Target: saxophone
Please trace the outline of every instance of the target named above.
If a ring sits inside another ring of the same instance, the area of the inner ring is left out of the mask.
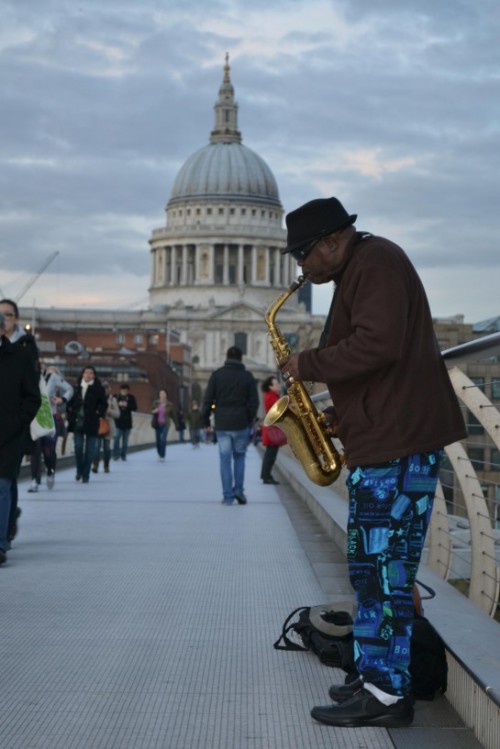
[[[341,472],[343,460],[335,448],[326,430],[326,419],[324,414],[318,412],[306,389],[301,381],[293,381],[287,388],[287,394],[278,400],[267,413],[264,422],[264,426],[276,425],[286,434],[288,443],[310,480],[321,486],[326,486],[334,482]],[[278,363],[291,354],[291,349],[275,323],[276,314],[290,296],[304,284],[307,279],[302,275],[268,307],[265,317],[271,343]]]

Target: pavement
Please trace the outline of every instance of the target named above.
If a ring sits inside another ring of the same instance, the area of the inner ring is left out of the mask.
[[[304,505],[285,483],[263,486],[259,479],[261,455],[253,445],[247,454],[246,505],[222,506],[217,446],[168,445],[166,462],[160,463],[153,448],[130,454],[127,461],[112,462],[110,474],[92,474],[89,484],[76,483],[74,467],[60,467],[52,491],[43,486],[37,494],[28,494],[29,478],[20,479],[21,528],[0,574],[0,619],[3,636],[0,642],[0,671],[3,687],[0,708],[0,749],[309,749],[411,749],[424,746],[428,749],[477,749],[481,747],[443,696],[430,703],[417,702],[413,727],[389,731],[381,728],[339,729],[315,723],[309,713],[313,705],[328,704],[328,685],[345,680],[343,671],[323,666],[311,652],[279,652],[272,647],[288,614],[298,606],[345,600],[351,593],[343,555],[333,544]]]

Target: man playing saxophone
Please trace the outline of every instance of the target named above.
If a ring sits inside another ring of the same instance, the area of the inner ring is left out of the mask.
[[[289,355],[279,363],[286,386],[302,380],[327,384],[334,406],[332,431],[343,443],[348,474],[349,507],[348,528],[348,561],[350,580],[359,606],[354,626],[354,649],[358,678],[349,684],[331,686],[329,693],[336,704],[312,709],[312,717],[332,726],[406,726],[414,720],[409,669],[413,608],[412,590],[430,517],[443,447],[466,436],[462,414],[437,345],[426,295],[418,274],[404,251],[387,239],[355,230],[356,215],[350,215],[336,198],[312,200],[287,215],[287,245],[283,252],[292,253],[304,275],[315,285],[334,281],[335,289],[326,324],[317,347]]]

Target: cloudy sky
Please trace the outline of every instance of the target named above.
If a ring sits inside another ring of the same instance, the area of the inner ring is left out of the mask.
[[[434,317],[462,314],[469,323],[500,315],[500,3],[489,0],[211,0],[0,0],[0,288],[4,296],[18,297],[50,258],[54,258],[21,298],[22,306],[146,307],[150,262],[148,240],[152,230],[165,224],[164,210],[176,174],[189,155],[208,143],[227,50],[244,144],[265,158],[277,180],[284,209],[288,211],[313,198],[335,195],[358,217],[357,227],[390,237],[407,250],[425,283]],[[325,313],[331,291],[323,288],[314,296],[314,311]]]

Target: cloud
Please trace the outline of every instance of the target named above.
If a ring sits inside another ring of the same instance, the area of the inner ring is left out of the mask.
[[[439,310],[449,304],[451,315],[466,309],[472,320],[498,315],[496,296],[479,293],[481,273],[487,283],[499,276],[498,209],[500,163],[500,80],[497,56],[500,10],[494,0],[460,0],[453,4],[424,0],[370,2],[366,0],[282,0],[278,2],[223,0],[211,3],[209,14],[201,0],[174,2],[122,0],[67,2],[60,0],[4,0],[0,44],[0,159],[2,288],[30,275],[53,250],[60,250],[60,276],[75,303],[89,304],[86,288],[93,288],[92,303],[111,307],[122,288],[143,284],[136,297],[146,296],[149,279],[149,238],[152,230],[164,224],[164,208],[177,172],[190,155],[208,142],[224,59],[228,50],[244,144],[266,159],[277,180],[282,202],[287,211],[314,197],[336,194],[358,218],[359,227],[388,236],[403,245],[431,286],[429,296]],[[49,269],[34,284],[39,299],[54,298],[54,269]],[[95,281],[100,277],[116,279],[111,293]],[[476,285],[469,290],[472,267]],[[326,298],[322,289],[314,297]]]

